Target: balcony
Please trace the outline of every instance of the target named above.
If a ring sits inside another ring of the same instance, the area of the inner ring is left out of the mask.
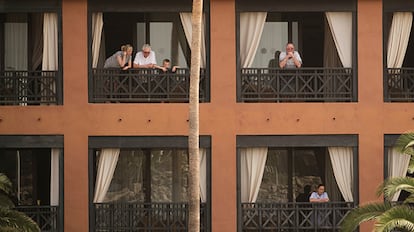
[[[35,221],[39,226],[42,232],[55,232],[62,231],[62,227],[61,223],[59,219],[59,207],[57,206],[20,206],[16,207],[17,210],[24,213]]]
[[[410,102],[414,101],[414,68],[387,68],[384,73],[385,73],[384,90],[384,100],[387,102]]]
[[[110,102],[129,103],[150,103],[173,102],[184,103],[189,101],[190,77],[190,69],[179,69],[174,73],[165,73],[156,69],[132,69],[124,71],[117,69],[92,69],[90,85],[91,103],[106,103]],[[200,102],[209,102],[209,82],[205,69],[200,69]]]
[[[339,225],[347,213],[355,206],[353,202],[339,202],[317,203],[296,203],[291,202],[287,203],[242,203],[241,207],[242,227],[242,231],[254,231],[258,232],[263,231],[320,231],[339,231],[340,227]]]
[[[308,68],[292,69],[258,68],[243,68],[241,71],[241,80],[239,90],[239,99],[243,102],[349,102],[356,101],[356,82],[352,68]]]
[[[57,71],[0,71],[0,105],[30,105],[51,104],[56,105],[59,101],[61,91],[57,90],[58,73]]]
[[[94,203],[95,211],[94,231],[188,231],[188,203]],[[207,206],[205,203],[201,203],[200,208],[200,231],[209,231],[208,220]]]

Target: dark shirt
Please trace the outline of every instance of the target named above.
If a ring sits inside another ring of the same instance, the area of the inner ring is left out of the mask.
[[[304,194],[306,193],[302,193],[298,195],[296,199],[296,202],[309,202],[309,199],[311,194],[310,193]]]

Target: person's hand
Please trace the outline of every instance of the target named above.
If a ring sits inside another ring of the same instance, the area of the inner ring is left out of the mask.
[[[288,55],[289,59],[293,58],[293,52],[288,52],[287,57]]]
[[[125,52],[124,50],[123,55],[126,56],[127,54],[126,50]]]

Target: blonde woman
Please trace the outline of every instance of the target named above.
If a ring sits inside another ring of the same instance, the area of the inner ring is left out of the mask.
[[[121,46],[121,50],[114,53],[113,55],[106,59],[104,66],[104,68],[122,68],[122,70],[126,70],[130,68],[132,68],[132,56],[133,48],[130,44],[126,44]]]

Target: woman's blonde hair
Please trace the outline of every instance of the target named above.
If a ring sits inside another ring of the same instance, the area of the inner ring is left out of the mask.
[[[129,49],[133,49],[133,47],[129,44],[125,44],[127,45],[122,45],[121,47],[121,51],[128,51]]]

